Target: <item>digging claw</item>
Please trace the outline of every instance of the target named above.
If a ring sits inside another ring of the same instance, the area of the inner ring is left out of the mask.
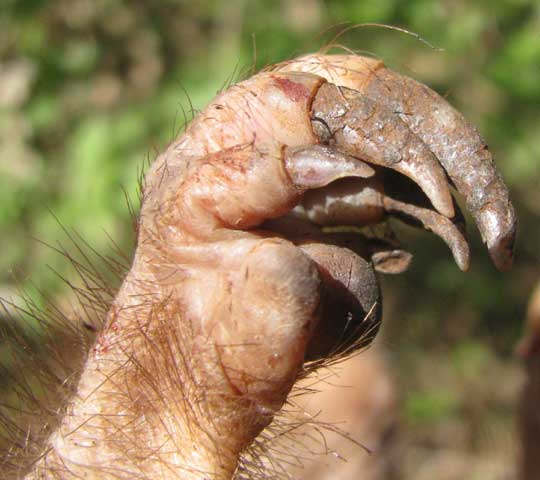
[[[404,202],[385,196],[384,201],[385,210],[391,214],[414,226],[420,225],[425,229],[434,233],[444,240],[451,250],[457,265],[463,271],[467,271],[469,267],[469,260],[470,254],[468,245],[463,226],[429,209],[420,207],[413,204]]]
[[[452,198],[445,173],[432,152],[417,138],[400,118],[382,104],[356,91],[328,83],[321,86],[312,105],[312,122],[315,132],[320,132],[322,123],[329,130],[321,139],[349,154],[375,164],[393,169],[413,179],[423,190],[430,199],[437,210],[447,217],[452,217],[454,213]]]
[[[343,151],[372,163],[391,168],[413,179],[424,191],[440,214],[452,219],[454,214],[446,174],[464,199],[468,209],[475,220],[495,266],[503,272],[512,266],[517,221],[507,188],[497,170],[486,144],[474,127],[442,97],[421,83],[387,69],[381,61],[354,55],[329,55],[313,54],[276,66],[273,71],[301,71],[321,76],[329,82],[319,88],[312,106],[312,127],[321,142],[332,144]]]
[[[455,186],[464,197],[467,207],[473,216],[494,263],[499,270],[508,270],[512,264],[517,221],[513,207],[509,199],[509,192],[494,164],[492,156],[484,141],[474,127],[467,122],[463,116],[435,92],[416,81],[386,69],[381,69],[374,74],[365,91],[367,95],[382,102],[394,111],[400,112],[399,116],[409,127],[429,148],[437,157]]]

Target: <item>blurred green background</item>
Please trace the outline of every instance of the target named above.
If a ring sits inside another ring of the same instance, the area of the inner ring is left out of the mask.
[[[0,0],[0,296],[10,296],[16,285],[32,282],[47,295],[62,297],[63,285],[47,266],[64,274],[67,261],[34,238],[53,244],[63,236],[59,222],[76,230],[95,250],[106,251],[112,240],[129,252],[133,234],[124,192],[136,202],[138,173],[177,133],[193,110],[203,107],[222,86],[256,68],[321,48],[348,24],[385,23],[418,32],[434,49],[414,36],[376,26],[359,26],[341,35],[337,41],[351,49],[382,58],[391,67],[430,85],[460,109],[483,133],[512,192],[520,222],[515,268],[509,274],[497,274],[472,227],[473,263],[469,273],[460,273],[442,242],[424,233],[401,228],[402,239],[415,256],[411,270],[403,276],[382,279],[387,301],[383,339],[399,371],[403,390],[403,419],[418,464],[425,452],[455,449],[479,458],[489,451],[494,458],[509,449],[514,404],[520,381],[520,371],[512,353],[521,332],[527,296],[540,274],[540,5],[534,0],[408,0],[185,1],[55,0]],[[469,478],[494,478],[482,474]]]

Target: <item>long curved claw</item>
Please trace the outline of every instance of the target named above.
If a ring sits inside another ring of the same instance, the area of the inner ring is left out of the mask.
[[[454,213],[452,198],[445,173],[434,155],[403,121],[383,104],[355,90],[326,83],[320,87],[312,104],[311,114],[313,130],[321,140],[347,153],[375,164],[391,168],[413,179],[422,189],[430,199],[437,210],[447,217],[453,217]]]
[[[463,271],[468,270],[470,261],[470,251],[466,234],[465,219],[457,203],[454,203],[455,215],[450,219],[435,211],[426,198],[414,183],[391,171],[384,171],[382,182],[385,191],[381,193],[383,206],[386,213],[408,224],[425,229],[434,233],[442,239],[449,247],[459,268]]]
[[[437,157],[457,189],[464,197],[467,206],[474,218],[495,265],[501,271],[508,270],[512,264],[517,221],[513,206],[510,201],[508,190],[496,168],[486,144],[475,128],[466,121],[464,117],[439,95],[431,89],[412,79],[383,68],[373,72],[369,82],[365,82],[364,93],[369,97],[382,103],[395,112],[399,112],[400,117]]]
[[[432,210],[398,200],[385,196],[383,202],[386,210],[389,214],[397,217],[406,222],[416,226],[420,224],[423,228],[436,234],[446,243],[451,250],[457,265],[463,271],[468,270],[470,261],[470,252],[464,230],[459,223],[455,223],[446,217]]]
[[[513,261],[513,249],[516,233],[517,221],[513,206],[510,201],[508,190],[496,169],[491,155],[484,141],[474,127],[457,111],[437,93],[415,80],[386,69],[382,61],[355,55],[329,55],[313,54],[276,66],[275,71],[302,71],[322,76],[331,83],[360,92],[398,116],[410,129],[436,156],[457,189],[465,198],[467,208],[471,211],[494,263],[499,270],[509,270]]]

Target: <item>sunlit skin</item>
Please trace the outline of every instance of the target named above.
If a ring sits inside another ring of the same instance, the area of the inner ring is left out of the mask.
[[[351,345],[367,343],[378,327],[381,300],[375,270],[397,273],[405,269],[409,258],[393,244],[367,240],[353,230],[328,233],[327,226],[361,227],[381,222],[391,214],[435,232],[449,245],[460,268],[467,270],[470,257],[462,217],[451,194],[449,178],[466,201],[496,266],[503,270],[510,267],[516,222],[506,188],[480,135],[446,101],[423,85],[386,69],[380,61],[357,56],[315,54],[277,65],[235,85],[215,98],[155,161],[145,177],[135,257],[89,355],[75,395],[59,427],[48,440],[46,452],[26,478],[97,479],[132,478],[232,479],[242,453],[283,405],[305,361],[332,356]]]

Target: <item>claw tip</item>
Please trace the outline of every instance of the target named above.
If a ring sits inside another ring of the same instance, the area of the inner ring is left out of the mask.
[[[455,210],[452,197],[449,191],[446,192],[438,193],[439,197],[432,196],[432,203],[436,210],[447,218],[452,219],[455,215]]]
[[[488,249],[491,258],[496,268],[502,272],[509,270],[513,263],[514,249],[517,227],[517,219],[512,205],[508,202],[492,202],[483,207],[480,211],[478,223],[480,231]]]
[[[513,263],[515,240],[516,240],[517,222],[514,211],[511,205],[507,208],[505,221],[498,224],[499,228],[494,230],[498,233],[487,244],[491,259],[498,270],[502,272],[507,271],[512,267]]]
[[[460,248],[456,249],[452,249],[453,253],[454,259],[459,269],[464,272],[468,271],[470,266],[470,252],[466,241]]]
[[[497,269],[502,272],[508,271],[512,267],[513,263],[515,236],[515,229],[506,235],[499,237],[495,243],[488,249],[493,262]]]

